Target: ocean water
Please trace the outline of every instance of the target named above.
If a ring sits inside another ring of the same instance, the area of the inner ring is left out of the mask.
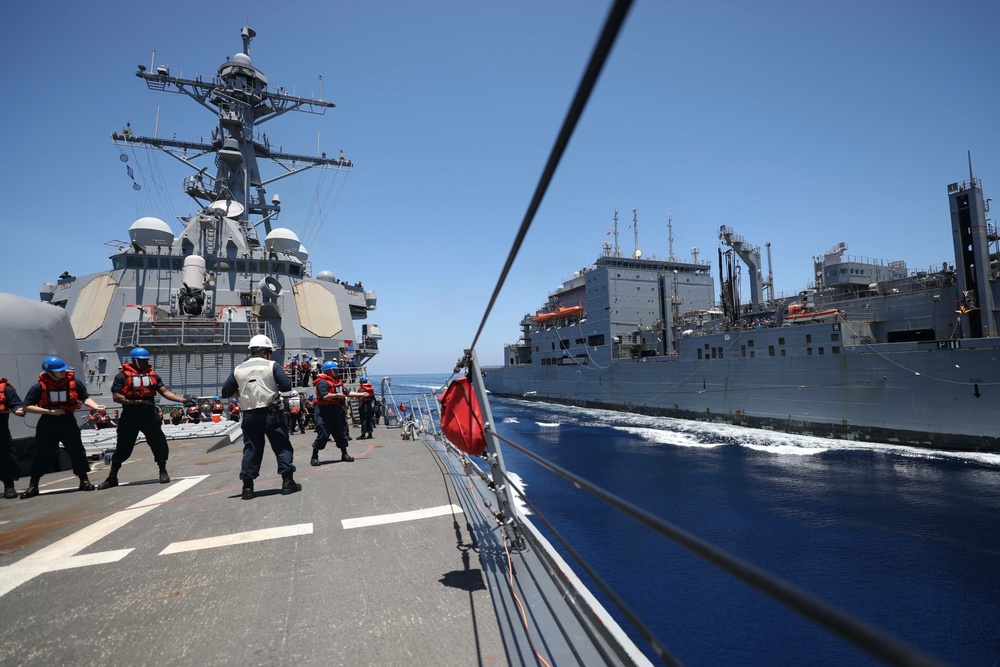
[[[936,657],[954,665],[1000,665],[1000,511],[1000,455],[938,452],[897,446],[854,443],[671,419],[495,398],[490,403],[500,433],[520,445]],[[522,481],[528,496],[685,665],[873,665],[878,663],[850,645],[541,468],[509,447],[504,453],[507,465]],[[441,387],[446,375],[393,377],[394,397],[402,401]],[[628,632],[628,624],[606,603]],[[646,644],[630,631],[640,648]]]

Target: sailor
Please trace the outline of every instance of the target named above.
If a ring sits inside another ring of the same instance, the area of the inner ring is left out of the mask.
[[[224,411],[224,406],[220,399],[220,396],[215,396],[214,399],[211,410],[212,414],[215,415],[223,415]]]
[[[123,406],[117,429],[117,441],[108,477],[96,487],[101,490],[118,486],[118,473],[123,463],[132,455],[139,432],[144,435],[159,469],[158,483],[165,484],[171,482],[166,468],[169,452],[167,441],[162,429],[162,417],[158,415],[153,397],[158,394],[170,401],[183,402],[184,398],[168,390],[151,365],[149,351],[142,347],[135,347],[130,353],[131,363],[124,364],[111,385],[112,399]]]
[[[240,421],[240,408],[239,403],[237,398],[231,398],[229,406],[229,419],[232,421]]]
[[[290,433],[296,433],[296,425],[300,433],[304,433],[304,427],[302,411],[302,396],[297,392],[292,392],[286,401]]]
[[[4,499],[15,499],[18,495],[13,482],[20,478],[20,471],[9,428],[9,418],[11,413],[23,416],[23,404],[14,387],[6,378],[0,377],[0,478],[4,485]]]
[[[91,411],[91,418],[93,422],[95,430],[98,430],[111,427],[116,425],[106,410],[95,411]]]
[[[361,422],[361,433],[358,439],[371,439],[373,436],[375,407],[375,391],[373,386],[369,383],[366,375],[362,375],[359,380],[359,384],[358,391],[364,395],[358,399]]]
[[[310,465],[320,466],[319,451],[325,448],[327,442],[331,436],[342,451],[341,461],[353,462],[354,458],[347,453],[348,441],[346,435],[347,426],[345,414],[346,408],[346,397],[362,395],[356,392],[348,393],[339,377],[337,361],[327,361],[321,366],[322,373],[313,381],[316,388],[315,407],[315,416],[316,438],[313,444],[313,449]]]
[[[202,417],[201,408],[195,399],[191,399],[185,402],[186,408],[186,412],[187,422],[190,423],[199,424]]]
[[[299,374],[299,386],[308,387],[311,379],[310,370],[311,372],[311,355],[304,355],[302,360],[299,364],[298,370]]]
[[[80,431],[74,412],[83,405],[93,410],[104,410],[106,406],[98,404],[89,394],[83,382],[75,378],[74,374],[61,358],[52,355],[43,360],[38,382],[30,387],[24,399],[24,411],[40,415],[35,434],[36,450],[30,473],[29,487],[19,496],[23,499],[37,496],[39,481],[57,454],[61,442],[72,462],[73,471],[80,479],[79,491],[91,491],[95,488],[88,478],[89,466]]]
[[[315,394],[310,393],[304,401],[304,416],[303,431],[311,425],[312,425],[315,430]]]
[[[184,412],[180,409],[175,409],[170,414],[170,423],[173,425],[179,425],[183,423],[185,418]]]
[[[242,499],[247,500],[254,498],[254,479],[258,478],[263,456],[265,435],[277,459],[277,470],[283,479],[281,490],[283,496],[302,490],[301,484],[294,481],[293,451],[283,416],[280,392],[291,390],[291,382],[279,364],[271,360],[275,346],[266,335],[254,335],[249,342],[251,356],[236,368],[223,385],[221,395],[228,398],[238,394],[242,418],[242,429],[244,440],[244,448],[240,478],[243,482]]]

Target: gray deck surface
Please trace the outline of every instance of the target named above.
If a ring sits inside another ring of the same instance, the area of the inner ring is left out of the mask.
[[[459,505],[447,471],[424,441],[401,441],[400,431],[379,427],[373,440],[351,441],[355,463],[340,463],[338,450],[330,442],[318,468],[308,464],[313,432],[293,437],[302,492],[282,497],[273,454],[266,452],[255,500],[241,501],[238,476],[242,443],[210,450],[219,439],[194,439],[171,442],[170,485],[156,484],[156,466],[147,447],[140,443],[119,475],[122,487],[86,493],[77,491],[77,479],[65,471],[43,476],[40,497],[0,501],[0,665],[451,665],[504,664],[508,663],[493,607],[465,516],[452,509],[440,515],[364,527],[345,528],[341,521]],[[170,544],[266,529],[282,529],[299,533],[263,540],[162,554]],[[95,464],[90,478],[96,484],[106,477],[104,462]]]

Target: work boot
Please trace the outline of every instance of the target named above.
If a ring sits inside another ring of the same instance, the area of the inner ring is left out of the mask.
[[[109,475],[106,479],[97,486],[97,490],[104,490],[110,488],[117,487],[119,484],[117,477]]]
[[[347,453],[347,448],[341,448],[342,454],[341,461],[346,462],[353,462],[355,459]]]
[[[95,487],[90,481],[86,475],[82,475],[84,476],[80,476],[80,480],[79,491],[91,491],[95,490]]]
[[[315,466],[320,466],[319,455],[319,449],[313,449],[312,456],[310,460],[310,465]]]
[[[241,496],[243,500],[249,500],[254,498],[254,486],[252,480],[244,480],[244,483],[242,492],[242,496]]]
[[[302,490],[302,485],[296,482],[291,476],[283,479],[281,490],[281,495],[288,495]]]
[[[159,483],[166,484],[170,482],[170,478],[167,472],[166,467],[164,462],[159,465]]]
[[[27,499],[39,495],[39,490],[37,484],[29,485],[29,486],[25,491],[21,493],[20,498],[23,499]]]
[[[11,499],[16,498],[18,494],[14,486],[13,481],[4,481],[4,499]]]

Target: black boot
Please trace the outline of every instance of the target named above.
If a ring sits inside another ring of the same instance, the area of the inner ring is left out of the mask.
[[[121,467],[121,463],[113,460],[111,464],[111,468],[107,478],[97,486],[98,491],[118,486],[118,482],[117,475]]]
[[[312,454],[310,461],[310,465],[315,466],[320,466],[319,455],[319,450],[314,448]]]
[[[347,448],[341,448],[342,454],[341,461],[346,462],[353,462],[355,459],[347,453]]]
[[[243,500],[249,500],[254,498],[254,487],[253,480],[245,479],[243,485],[242,496],[241,496]]]
[[[85,474],[79,477],[80,481],[79,490],[82,491],[92,491],[96,488],[89,480],[88,476]]]
[[[12,499],[18,496],[13,480],[3,480],[4,486],[4,499]]]
[[[159,483],[166,484],[170,482],[170,478],[167,472],[165,462],[158,463],[159,469]]]
[[[288,495],[296,492],[301,491],[302,487],[300,483],[295,482],[290,473],[288,476],[284,477],[281,489],[281,495]]]

